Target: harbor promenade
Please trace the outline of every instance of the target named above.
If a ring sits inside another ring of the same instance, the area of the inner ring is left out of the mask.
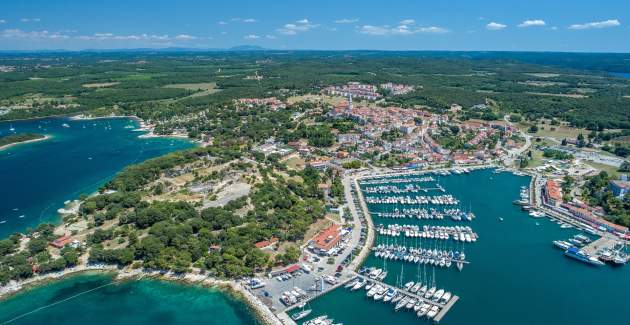
[[[363,262],[369,255],[375,239],[375,228],[362,192],[357,181],[361,178],[354,177],[346,178],[346,183],[344,187],[346,192],[346,198],[351,212],[360,225],[360,220],[365,220],[367,231],[367,237],[365,243],[361,249],[360,253],[350,265],[347,269],[357,270]]]

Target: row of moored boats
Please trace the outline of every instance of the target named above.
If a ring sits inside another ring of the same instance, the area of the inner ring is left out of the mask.
[[[408,247],[397,245],[390,245],[380,244],[373,248],[375,257],[384,259],[386,260],[403,261],[416,264],[422,264],[450,268],[454,262],[460,271],[461,271],[465,262],[465,253],[457,251],[449,251],[443,250]]]
[[[418,225],[403,225],[392,224],[385,226],[381,225],[376,228],[379,235],[397,237],[403,235],[408,238],[417,238],[430,239],[447,240],[452,239],[456,241],[467,242],[467,243],[476,242],[478,235],[473,232],[471,228],[467,226],[463,227],[457,226],[452,227],[444,226],[432,226],[424,225],[421,230]]]
[[[365,288],[366,296],[375,301],[379,301],[392,304],[395,311],[405,310],[414,312],[419,317],[426,317],[430,319],[434,318],[439,312],[443,306],[447,304],[452,298],[452,294],[443,289],[439,289],[434,286],[423,285],[420,283],[409,282],[402,288],[398,289],[375,281],[371,281],[363,277],[357,277],[344,286],[354,291]]]
[[[380,197],[376,196],[372,196],[366,197],[366,202],[372,204],[390,204],[413,205],[423,204],[444,205],[455,205],[459,204],[459,201],[449,194],[444,195],[428,196],[421,196],[417,195],[412,197],[408,195],[404,196],[384,196]]]

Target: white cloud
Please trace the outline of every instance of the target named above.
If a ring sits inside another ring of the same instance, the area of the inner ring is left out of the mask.
[[[421,33],[436,33],[436,34],[449,32],[444,28],[435,26],[423,27],[418,27],[406,25],[401,25],[394,27],[387,25],[378,26],[370,25],[363,25],[359,30],[360,33],[370,35],[376,36],[397,35],[409,35]]]
[[[568,28],[571,29],[575,30],[594,29],[598,29],[614,27],[620,26],[622,24],[616,19],[612,19],[610,20],[595,22],[593,22],[581,24],[574,24],[569,26]]]
[[[520,24],[516,26],[523,28],[526,27],[541,26],[545,26],[546,24],[544,20],[536,19],[534,20],[525,20]]]
[[[361,33],[371,35],[385,35],[389,34],[390,30],[387,26],[379,26],[365,25],[361,27],[360,32]]]
[[[350,24],[358,22],[360,20],[357,18],[342,18],[344,19],[339,19],[334,22],[337,24]]]
[[[256,19],[252,18],[244,18],[246,19],[236,17],[234,18],[232,18],[231,21],[235,22],[252,23],[256,23],[257,21]]]
[[[491,30],[500,30],[505,28],[508,27],[504,24],[499,23],[495,22],[491,22],[486,25],[486,29]]]
[[[50,32],[46,30],[38,31],[25,31],[18,29],[6,29],[0,32],[0,37],[6,38],[21,39],[66,39],[71,37],[69,35],[58,32]]]
[[[25,23],[30,22],[39,22],[42,20],[39,18],[21,18],[20,21]]]
[[[112,40],[121,41],[147,41],[156,42],[160,44],[165,44],[165,42],[180,41],[186,41],[200,39],[200,37],[186,34],[180,34],[176,36],[172,37],[166,34],[161,35],[155,34],[138,34],[118,35],[111,33],[96,33],[92,35],[84,35],[74,36],[73,38],[80,40],[87,41],[108,41]]]
[[[223,21],[216,22],[220,25],[227,25],[228,23],[224,21]]]
[[[257,35],[253,34],[249,34],[249,35],[244,36],[244,39],[252,40],[261,38]]]
[[[413,19],[405,19],[400,22],[400,25],[411,25],[415,24],[415,20]]]
[[[175,39],[182,40],[193,40],[197,38],[197,37],[191,35],[185,34],[180,34],[175,37]]]
[[[2,19],[0,19],[0,24],[5,24],[6,22],[6,20]]]
[[[277,29],[277,32],[286,35],[295,35],[301,32],[306,32],[314,28],[320,27],[318,24],[313,24],[307,19],[301,19],[294,23],[290,23],[286,24],[281,28]]]
[[[272,35],[269,35],[269,34],[265,36],[267,39],[276,39],[276,36]]]

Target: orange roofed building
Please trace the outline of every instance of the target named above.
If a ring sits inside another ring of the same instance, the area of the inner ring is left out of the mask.
[[[322,231],[314,238],[313,243],[315,248],[320,251],[325,252],[329,251],[338,244],[342,237],[341,234],[341,226],[334,224]]]
[[[545,194],[547,201],[548,204],[554,206],[559,207],[562,202],[562,193],[557,183],[553,180],[547,180],[545,188]]]
[[[51,242],[50,245],[56,248],[60,249],[64,247],[68,244],[72,242],[72,238],[68,235],[64,235],[60,237]]]
[[[255,243],[255,247],[259,249],[263,249],[275,247],[273,246],[278,242],[278,238],[275,238],[275,237],[268,240],[266,240]]]

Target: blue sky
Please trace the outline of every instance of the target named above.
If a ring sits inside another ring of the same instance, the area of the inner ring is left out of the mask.
[[[109,0],[103,1],[81,0],[8,0],[0,2],[0,50],[156,48],[173,47],[204,48],[223,48],[240,45],[256,45],[276,49],[318,49],[325,50],[368,49],[391,50],[469,50],[630,52],[630,0],[569,1],[559,0],[494,0],[445,0],[435,1],[413,0],[364,1],[346,0],[291,1],[283,0],[238,0],[222,1],[180,0]]]

